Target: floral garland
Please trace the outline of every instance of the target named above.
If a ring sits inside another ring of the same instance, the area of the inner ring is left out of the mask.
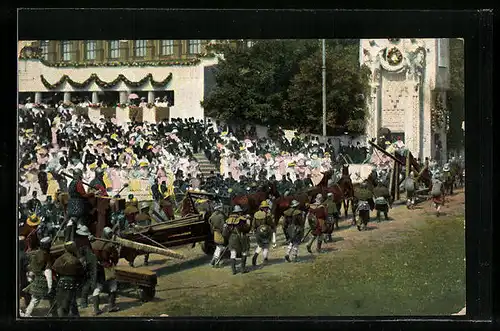
[[[124,103],[120,103],[116,104],[116,107],[121,108],[123,109],[127,107],[128,106]]]
[[[150,81],[154,87],[163,87],[171,81],[172,77],[172,72],[164,80],[160,81],[155,81],[151,73],[147,75],[139,81],[135,82],[130,81],[122,74],[121,74],[111,82],[106,82],[102,80],[93,72],[90,77],[83,82],[76,82],[71,79],[68,75],[64,75],[60,78],[58,82],[51,84],[45,79],[43,75],[40,76],[43,84],[48,89],[56,89],[60,87],[63,83],[67,81],[72,87],[77,88],[84,88],[90,84],[93,80],[100,88],[112,88],[116,86],[119,82],[123,81],[127,86],[134,87],[139,87]]]
[[[96,109],[94,108],[100,108],[102,106],[101,103],[92,104],[92,103],[88,105],[88,107]]]

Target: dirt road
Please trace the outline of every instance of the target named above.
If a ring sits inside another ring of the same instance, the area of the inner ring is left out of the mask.
[[[341,229],[334,232],[334,242],[324,245],[324,253],[308,254],[304,243],[299,248],[300,263],[288,263],[284,261],[284,237],[280,230],[277,237],[278,247],[270,250],[269,265],[261,267],[262,257],[258,257],[258,267],[252,267],[250,257],[248,262],[250,273],[233,275],[228,264],[218,270],[209,266],[210,257],[201,252],[200,247],[185,246],[176,249],[187,256],[186,261],[170,260],[158,255],[151,255],[148,268],[157,272],[158,280],[155,300],[142,304],[134,291],[120,294],[118,304],[121,310],[115,313],[103,313],[101,317],[158,316],[165,314],[172,316],[278,314],[304,315],[331,314],[343,315],[382,313],[395,313],[389,307],[374,310],[373,306],[391,305],[384,301],[403,300],[409,296],[418,297],[422,289],[422,283],[441,282],[449,283],[454,288],[446,290],[439,283],[436,288],[428,289],[427,298],[418,298],[404,312],[416,314],[423,311],[433,311],[425,307],[426,301],[435,301],[435,307],[451,306],[443,310],[451,314],[461,309],[465,300],[465,250],[463,224],[465,209],[463,190],[457,190],[455,195],[448,197],[441,217],[436,218],[430,202],[423,202],[410,211],[403,205],[396,206],[388,212],[391,220],[376,223],[374,211],[367,231],[360,231],[350,225],[350,219],[340,221]],[[334,303],[345,302],[334,310],[313,308],[311,301],[323,306],[332,305],[331,299]],[[81,310],[81,316],[91,316],[91,308]],[[135,265],[142,268],[143,257],[137,257]],[[455,269],[443,274],[443,264]],[[430,265],[420,262],[414,263],[421,256]],[[430,219],[435,228],[427,229]],[[425,241],[433,235],[438,236],[430,242]],[[420,247],[428,247],[426,252],[419,252]],[[298,301],[300,308],[290,310]],[[407,259],[398,262],[398,254]],[[453,228],[455,232],[447,233],[447,227]],[[432,272],[428,272],[434,265],[438,268]],[[447,253],[434,255],[437,250]],[[297,292],[293,284],[302,288]],[[107,303],[104,294],[101,303]],[[438,302],[442,296],[447,302]],[[412,246],[405,246],[407,242],[413,242]],[[428,255],[436,259],[427,261]],[[252,256],[255,247],[253,243],[251,251]],[[395,298],[381,298],[385,295]],[[122,259],[119,264],[127,264]],[[440,262],[439,258],[449,260]],[[420,233],[426,228],[425,234]]]

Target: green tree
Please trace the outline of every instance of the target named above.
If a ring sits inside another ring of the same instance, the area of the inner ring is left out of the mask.
[[[447,133],[447,141],[448,149],[453,150],[458,150],[464,147],[464,134],[461,127],[462,123],[465,119],[464,106],[464,44],[462,40],[458,39],[450,39],[450,89],[447,94],[447,104],[449,119],[449,129]]]
[[[213,47],[212,51],[223,54],[224,58],[219,61],[218,70],[216,74],[216,86],[202,103],[207,115],[227,121],[236,120],[240,122],[249,122],[273,126],[279,125],[285,128],[300,128],[310,132],[320,133],[322,116],[321,105],[321,44],[319,40],[259,40],[251,47],[245,47],[241,44],[236,47],[230,44],[224,44]],[[328,80],[328,94],[327,98],[330,128],[340,127],[354,131],[362,131],[364,127],[365,108],[363,98],[367,79],[366,68],[360,72],[358,61],[358,51],[359,39],[327,40],[328,54],[327,64]]]
[[[284,101],[288,99],[288,89],[291,79],[298,70],[298,62],[316,49],[315,43],[308,40],[259,40],[251,47],[235,47],[229,44],[217,46],[212,50],[223,54],[224,58],[219,61],[216,77],[216,86],[201,104],[204,108],[208,115],[228,121],[235,120],[242,122],[251,122],[268,125],[274,125],[280,123],[283,118],[282,110]]]
[[[366,65],[360,68],[358,60],[359,48],[358,44],[346,42],[341,43],[329,42],[326,48],[326,91],[327,131],[332,134],[347,130],[351,132],[362,133],[365,127],[366,107],[364,96],[367,94],[370,72]],[[287,113],[305,131],[317,133],[321,133],[322,123],[322,57],[321,50],[319,50],[300,63],[300,71],[293,79],[289,91],[289,101],[286,105]]]

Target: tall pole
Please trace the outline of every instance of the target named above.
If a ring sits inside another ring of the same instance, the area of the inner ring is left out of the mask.
[[[326,137],[326,68],[325,47],[325,39],[322,39],[322,97],[323,117],[323,136]]]

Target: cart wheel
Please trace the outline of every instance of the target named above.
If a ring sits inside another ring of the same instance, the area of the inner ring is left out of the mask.
[[[145,302],[150,301],[154,298],[156,290],[155,291],[155,287],[151,287],[141,286],[139,288],[139,297],[141,301]]]
[[[213,255],[213,254],[215,251],[215,243],[212,241],[208,241],[208,240],[202,243],[201,244],[201,248],[203,252],[207,255]]]

